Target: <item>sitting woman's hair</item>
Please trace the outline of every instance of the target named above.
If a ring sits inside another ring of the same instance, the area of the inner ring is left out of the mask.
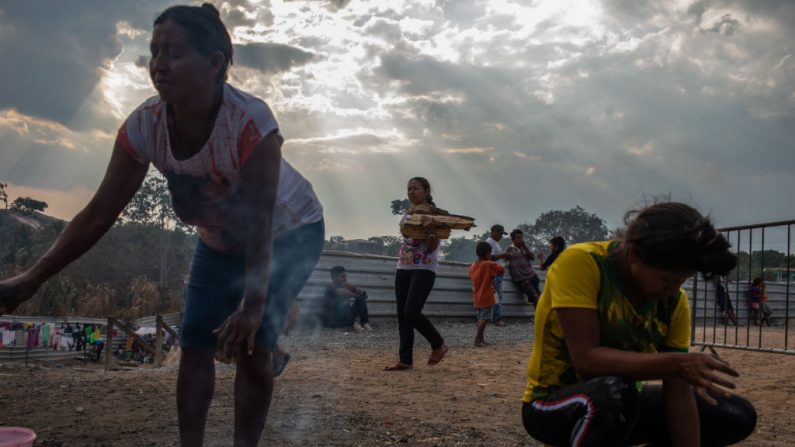
[[[701,215],[696,209],[683,203],[665,202],[653,205],[641,210],[634,210],[627,213],[625,217],[626,228],[623,241],[635,250],[641,261],[652,267],[666,270],[683,271],[693,270],[700,272],[706,277],[714,275],[727,275],[737,264],[736,256],[729,251],[730,243],[713,226],[708,218]]]
[[[233,46],[227,29],[221,20],[219,12],[211,3],[205,3],[200,6],[192,6],[180,5],[170,7],[157,16],[153,25],[157,25],[170,20],[186,29],[192,45],[196,50],[204,56],[208,56],[219,50],[225,57],[225,62],[218,74],[217,82],[222,83],[226,81],[228,68],[232,63],[233,57]]]

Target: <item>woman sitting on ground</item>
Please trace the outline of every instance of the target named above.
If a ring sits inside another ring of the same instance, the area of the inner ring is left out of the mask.
[[[523,401],[523,423],[528,433],[540,442],[553,445],[607,445],[660,444],[682,446],[731,444],[748,437],[756,425],[756,411],[748,401],[729,392],[735,385],[720,373],[739,376],[727,363],[713,356],[701,353],[688,353],[691,333],[689,301],[681,285],[699,271],[707,276],[727,274],[737,263],[726,239],[692,207],[678,203],[660,203],[640,211],[629,225],[623,240],[577,244],[565,250],[551,267],[536,311],[535,342],[528,370],[528,382]],[[644,380],[662,380],[662,384],[640,385]]]

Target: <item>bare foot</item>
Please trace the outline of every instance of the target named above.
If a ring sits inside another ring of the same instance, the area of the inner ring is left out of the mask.
[[[428,361],[428,365],[431,366],[438,364],[443,358],[449,349],[448,344],[444,343],[439,347],[432,350],[430,357]]]
[[[474,346],[477,347],[485,347],[489,345],[485,342],[486,341],[481,340],[477,340],[474,342]]]
[[[394,365],[385,367],[383,371],[399,371],[412,369],[412,365],[401,363],[403,362],[399,362]]]

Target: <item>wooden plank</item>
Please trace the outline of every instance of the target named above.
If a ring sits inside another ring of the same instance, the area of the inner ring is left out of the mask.
[[[108,371],[111,369],[111,364],[113,360],[113,349],[112,345],[113,341],[113,319],[108,317],[106,329],[107,333],[106,338],[105,357],[105,370]]]
[[[156,315],[156,320],[155,349],[154,366],[160,367],[163,359],[163,332],[162,327],[164,326],[163,321],[161,315]]]
[[[118,320],[112,318],[108,318],[113,321],[115,325],[119,326],[119,328],[126,332],[128,337],[131,337],[141,345],[145,350],[155,356],[155,351],[145,343],[141,337],[137,335],[134,331],[125,324]]]

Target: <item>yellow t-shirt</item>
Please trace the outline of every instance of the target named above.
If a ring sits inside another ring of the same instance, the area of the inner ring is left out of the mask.
[[[528,368],[528,383],[522,399],[528,403],[552,391],[582,380],[576,373],[567,348],[558,316],[553,310],[560,308],[577,308],[592,309],[598,312],[600,328],[600,345],[622,350],[649,353],[671,351],[687,352],[690,344],[690,309],[686,294],[682,289],[675,295],[667,299],[649,300],[638,308],[634,307],[624,295],[619,284],[616,263],[616,253],[619,243],[615,241],[575,244],[563,251],[548,272],[543,292],[538,302],[535,319],[534,345]]]

